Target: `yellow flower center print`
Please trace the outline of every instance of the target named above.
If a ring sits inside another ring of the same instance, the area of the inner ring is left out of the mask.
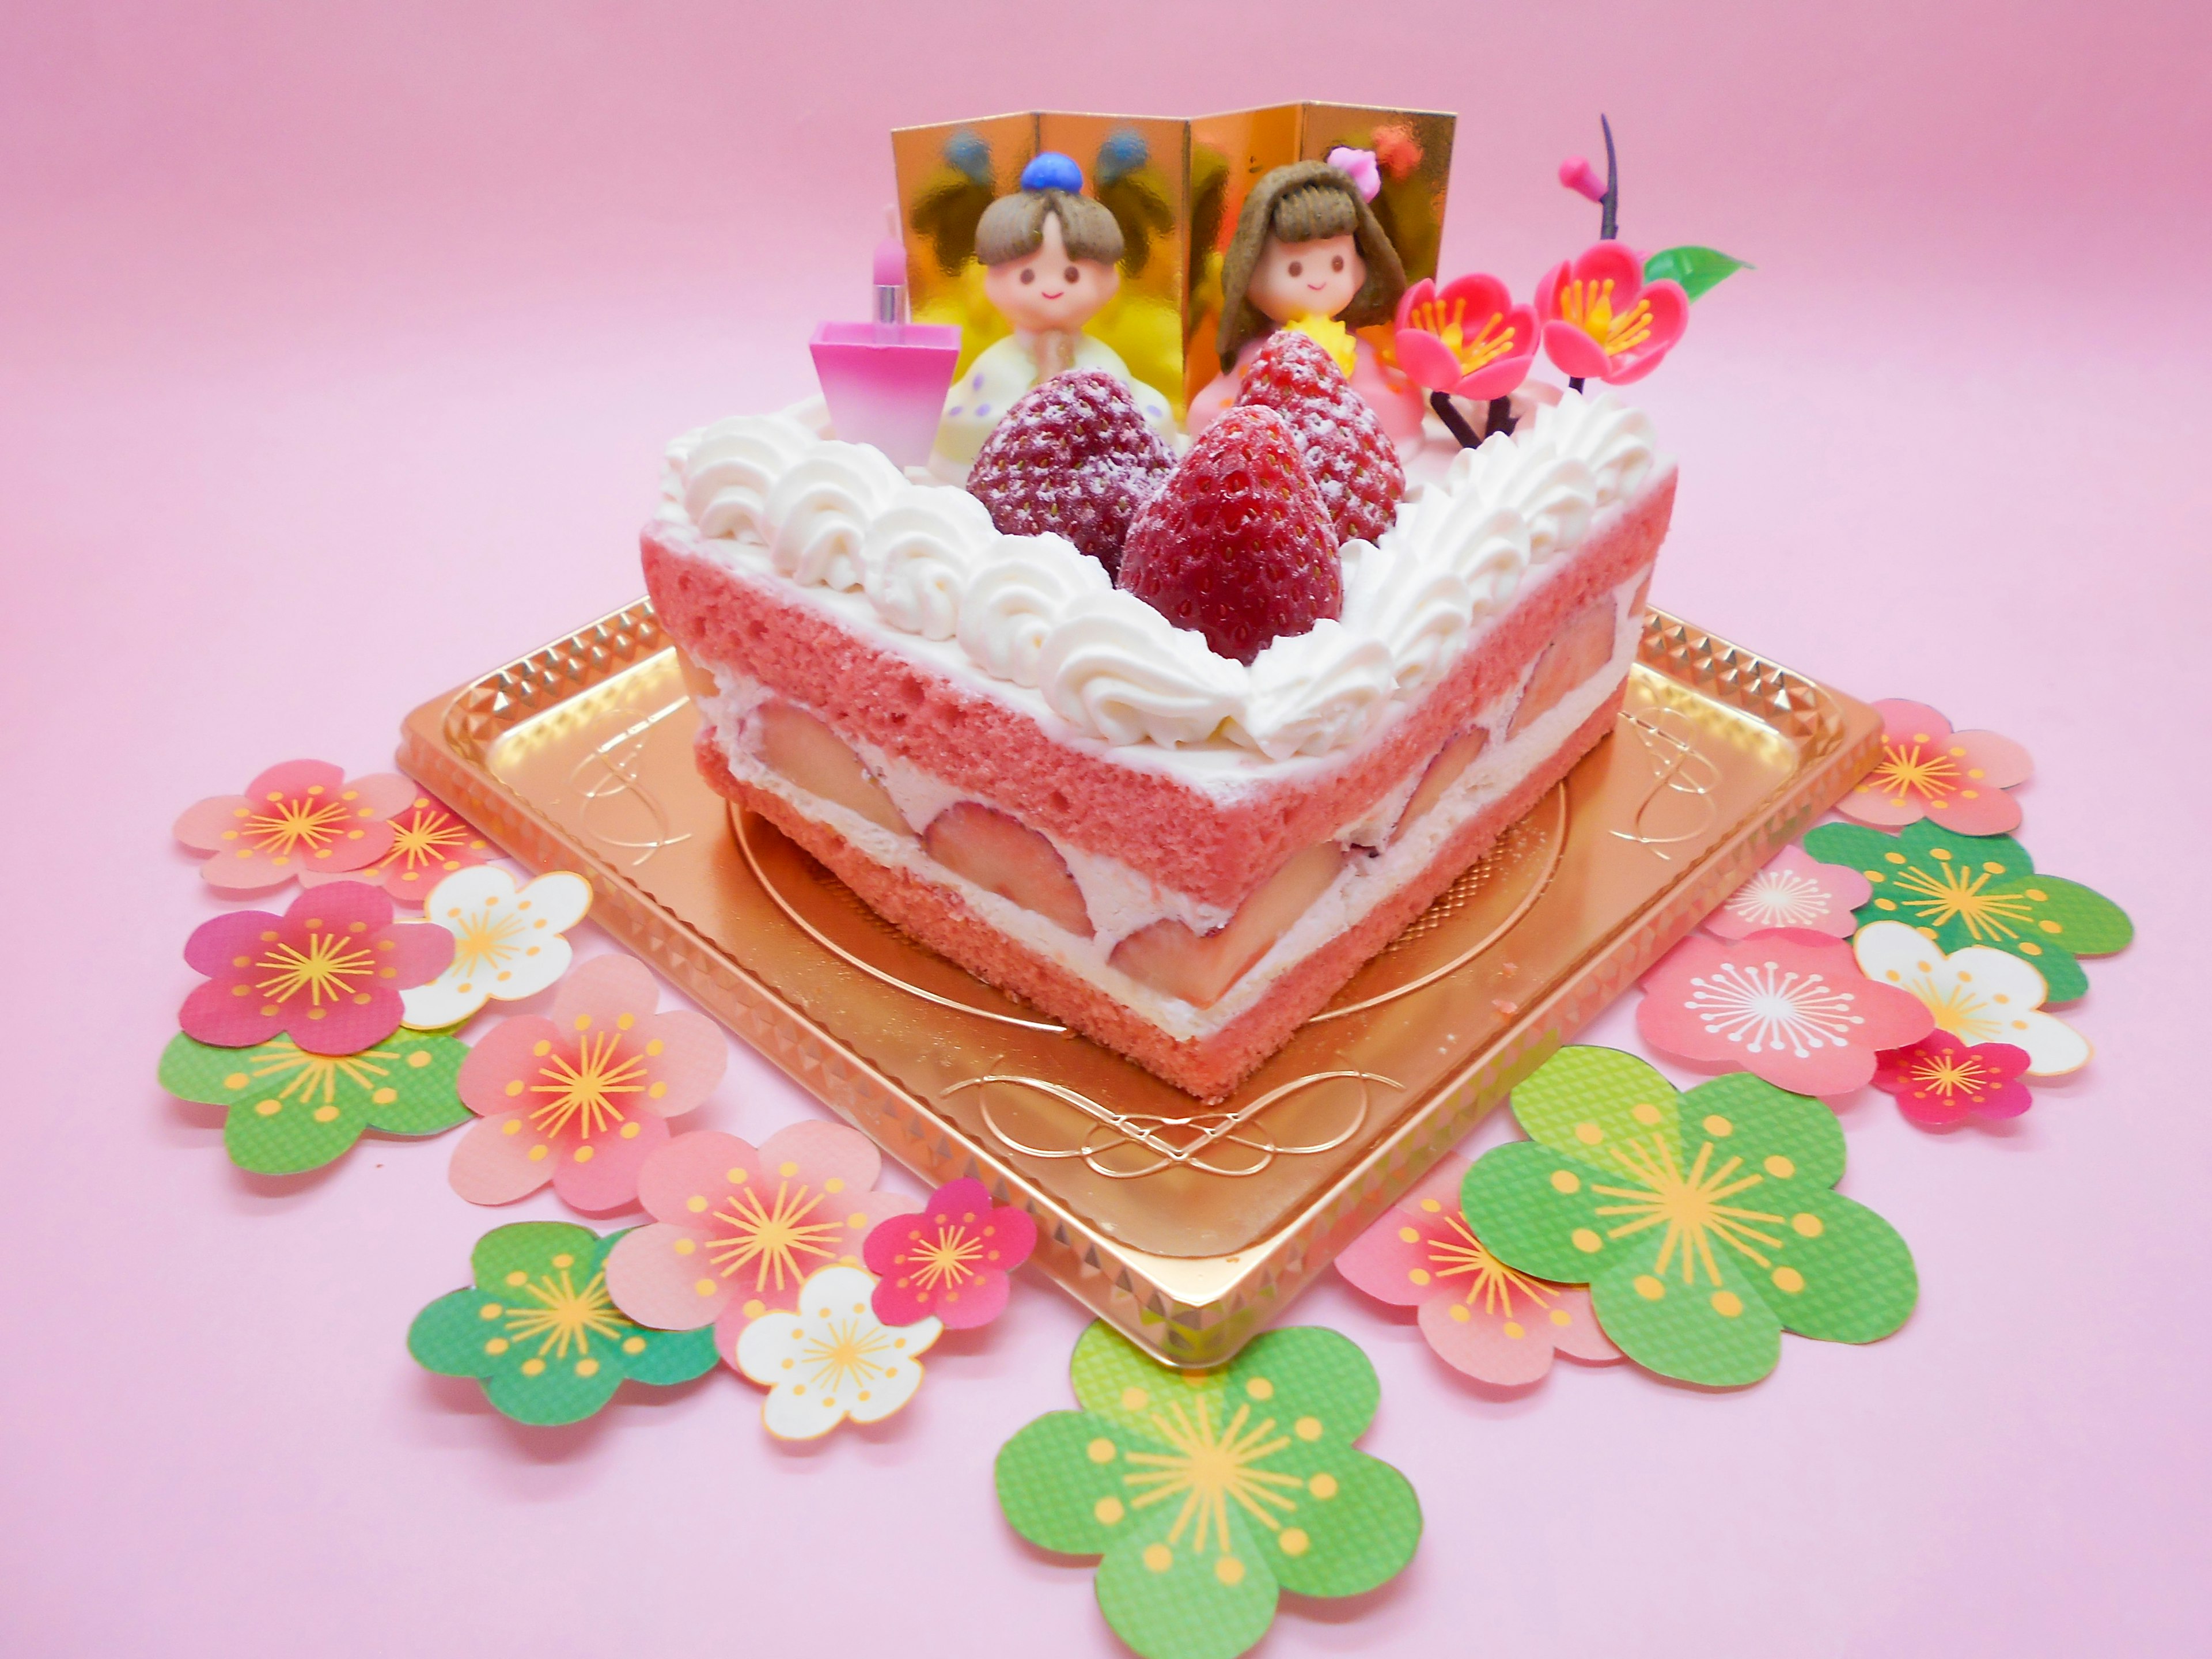
[[[1900,805],[1913,795],[1923,798],[1932,810],[1948,806],[1949,797],[1961,789],[1968,781],[1968,773],[1960,763],[1966,752],[1962,747],[1940,747],[1928,735],[1919,734],[1909,740],[1885,743],[1881,758],[1868,775],[1864,785]]]
[[[705,1246],[710,1261],[726,1279],[749,1273],[754,1292],[780,1292],[805,1280],[814,1269],[835,1259],[846,1226],[842,1217],[825,1211],[830,1197],[803,1181],[795,1181],[796,1165],[781,1164],[773,1195],[763,1195],[763,1182],[750,1179],[713,1212],[714,1235]]]
[[[271,933],[263,935],[265,949],[252,965],[258,975],[254,988],[272,1003],[283,1003],[305,993],[315,1007],[336,1004],[349,997],[365,1000],[367,984],[376,974],[373,953],[358,937],[323,932],[319,922],[310,922],[305,945],[296,945]]]
[[[1255,1417],[1254,1403],[1243,1401],[1217,1428],[1212,1396],[1201,1393],[1193,1401],[1173,1401],[1148,1417],[1154,1433],[1172,1449],[1164,1451],[1131,1450],[1125,1455],[1130,1471],[1122,1477],[1133,1510],[1179,1501],[1176,1516],[1164,1542],[1151,1547],[1166,1553],[1184,1543],[1200,1553],[1209,1547],[1231,1563],[1229,1516],[1231,1504],[1273,1534],[1299,1506],[1292,1493],[1304,1490],[1305,1482],[1296,1474],[1262,1468],[1266,1461],[1293,1443],[1291,1434],[1279,1432],[1273,1415]],[[1217,1574],[1235,1582],[1217,1563]]]
[[[1612,1148],[1613,1161],[1635,1184],[1626,1186],[1592,1184],[1593,1193],[1618,1201],[1596,1207],[1599,1217],[1622,1218],[1606,1226],[1606,1237],[1616,1241],[1660,1228],[1665,1229],[1653,1267],[1654,1285],[1675,1267],[1685,1286],[1696,1284],[1699,1270],[1716,1288],[1723,1282],[1712,1245],[1717,1240],[1764,1270],[1774,1266],[1770,1254],[1785,1243],[1782,1234],[1766,1230],[1788,1225],[1787,1217],[1729,1201],[1761,1186],[1767,1177],[1756,1170],[1746,1172],[1742,1158],[1724,1154],[1716,1167],[1714,1142],[1705,1139],[1686,1170],[1669,1141],[1656,1135],[1649,1140],[1632,1140]]]
[[[534,1375],[548,1359],[568,1360],[573,1353],[580,1362],[595,1366],[591,1346],[593,1337],[611,1344],[636,1331],[636,1327],[617,1310],[606,1291],[604,1271],[595,1272],[580,1287],[574,1282],[574,1257],[565,1253],[551,1257],[551,1271],[533,1276],[519,1268],[507,1274],[504,1288],[511,1294],[504,1304],[486,1304],[486,1317],[502,1321],[503,1334],[487,1341],[487,1352],[497,1355],[514,1345],[536,1343],[535,1352],[521,1366],[526,1375]]]
[[[1471,1306],[1480,1302],[1486,1314],[1502,1317],[1510,1315],[1516,1296],[1541,1310],[1552,1298],[1545,1285],[1506,1266],[1480,1243],[1459,1215],[1447,1217],[1449,1233],[1427,1237],[1426,1246],[1431,1279],[1441,1281],[1463,1276],[1468,1280],[1461,1300]],[[1510,1336],[1522,1334],[1509,1327]]]
[[[1990,890],[1990,883],[2009,872],[2006,864],[1985,860],[1978,867],[1954,857],[1948,848],[1930,848],[1928,865],[1910,862],[1903,854],[1887,854],[1889,860],[1904,866],[1889,872],[1884,895],[1894,902],[1881,908],[1900,908],[1913,915],[1920,926],[1934,930],[1954,921],[1962,923],[1974,944],[2016,940],[2035,928],[2034,903],[2039,895],[2026,890]]]
[[[531,1092],[539,1099],[528,1113],[533,1127],[543,1136],[572,1135],[588,1139],[622,1124],[627,1116],[622,1097],[639,1094],[647,1089],[647,1061],[642,1053],[624,1053],[624,1034],[617,1030],[589,1030],[581,1035],[573,1055],[560,1054],[549,1041],[535,1045],[541,1064]]]
[[[319,786],[301,796],[273,797],[246,817],[240,834],[254,849],[285,859],[302,852],[325,856],[337,843],[343,828],[356,817],[355,809],[346,802],[329,796]]]

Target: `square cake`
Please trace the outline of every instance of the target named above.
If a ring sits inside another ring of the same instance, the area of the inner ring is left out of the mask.
[[[1233,1090],[1611,729],[1641,631],[1644,598],[1676,483],[1645,416],[1610,392],[1518,398],[1519,422],[1468,447],[1415,441],[1371,463],[1331,452],[1332,419],[1231,410],[1175,459],[1131,454],[1143,488],[1033,492],[1021,529],[980,476],[1006,461],[987,444],[964,483],[837,438],[822,406],[731,419],[684,435],[669,448],[661,508],[642,538],[654,609],[679,647],[702,719],[697,759],[715,789],[776,825],[886,919],[970,972],[1203,1099]],[[1119,511],[1120,568],[1097,544],[1096,517]],[[1309,463],[1279,491],[1269,469],[1291,450]]]

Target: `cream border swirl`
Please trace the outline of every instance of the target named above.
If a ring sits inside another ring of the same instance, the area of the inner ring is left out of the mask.
[[[1276,761],[1332,753],[1357,743],[1391,708],[1438,680],[1484,621],[1507,610],[1526,580],[1583,537],[1596,515],[1639,489],[1657,465],[1651,420],[1608,392],[1589,398],[1571,391],[1512,435],[1499,434],[1454,459],[1440,481],[1410,489],[1382,536],[1343,548],[1346,595],[1341,618],[1271,643],[1249,666],[1217,654],[1139,599],[1111,586],[1102,568],[1058,535],[1001,535],[979,502],[954,485],[910,483],[876,449],[821,436],[792,413],[737,416],[683,435],[668,447],[659,518],[733,554],[749,546],[797,585],[861,592],[887,629],[932,641],[952,641],[985,676],[1033,690],[1074,728],[1111,746],[1235,744]]]

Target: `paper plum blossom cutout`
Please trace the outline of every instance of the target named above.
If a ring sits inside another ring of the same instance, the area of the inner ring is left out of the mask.
[[[1755,932],[1780,928],[1801,928],[1847,939],[1858,926],[1853,911],[1868,902],[1872,890],[1867,877],[1846,865],[1821,863],[1795,845],[1786,848],[1740,888],[1702,924],[1709,933],[1723,939],[1741,939]]]
[[[2054,1077],[2077,1070],[2091,1057],[2090,1045],[2070,1025],[2040,1010],[2048,992],[2040,973],[2025,960],[1988,947],[1972,946],[1947,954],[1915,929],[1901,923],[1886,921],[1866,925],[1856,934],[1851,945],[1860,967],[1869,977],[1901,989],[1918,1000],[1929,1011],[1935,1027],[1972,1046],[2000,1042],[2025,1050],[2030,1057],[2027,1076]]]
[[[1820,1340],[1864,1344],[1893,1333],[1917,1302],[1917,1276],[1909,1249],[1881,1217],[1832,1190],[1844,1170],[1845,1140],[1833,1115],[1819,1103],[1738,1073],[1680,1093],[1642,1059],[1604,1048],[1563,1048],[1512,1092],[1511,1109],[1529,1139],[1489,1151],[1468,1170],[1461,1195],[1465,1212],[1498,1257],[1526,1273],[1564,1282],[1586,1279],[1600,1326],[1632,1360],[1662,1375],[1711,1387],[1747,1384],[1765,1376],[1778,1360],[1782,1330]]]
[[[881,1170],[880,1153],[866,1137],[842,1124],[808,1121],[781,1130],[757,1149],[733,1135],[702,1130],[672,1139],[647,1160],[637,1181],[637,1196],[653,1221],[635,1231],[609,1261],[610,1282],[618,1306],[642,1323],[669,1330],[716,1326],[716,1346],[735,1367],[738,1337],[750,1323],[769,1312],[795,1310],[804,1282],[823,1267],[860,1266],[864,1240],[879,1221],[920,1207],[909,1195],[871,1190]]]
[[[1848,945],[1834,937],[1802,929],[1775,929],[1728,941],[1693,934],[1669,952],[1644,979],[1644,998],[1638,1011],[1638,1032],[1659,1052],[1704,1070],[1743,1069],[1793,1093],[1828,1097],[1844,1095],[1871,1080],[1878,1050],[1910,1045],[1932,1030],[1933,1019],[1917,999],[1860,972]]]
[[[1924,820],[1894,835],[1846,824],[1820,825],[1808,835],[1805,844],[1812,855],[1852,863],[1870,883],[1871,896],[1856,912],[1860,924],[1886,920],[1908,922],[1946,951],[1984,945],[2027,958],[2045,977],[2048,1002],[2067,1003],[2087,993],[2088,980],[2077,958],[2115,952],[2131,942],[2133,924],[2116,903],[2081,884],[2038,872],[2027,850],[2008,837],[1960,836]]]
[[[1449,1157],[1336,1259],[1338,1271],[1358,1289],[1389,1304],[1418,1307],[1418,1323],[1432,1350],[1455,1370],[1498,1387],[1533,1383],[1548,1372],[1555,1351],[1592,1364],[1612,1362],[1623,1356],[1596,1325],[1585,1287],[1560,1285],[1521,1273],[1497,1259],[1468,1227],[1459,1197],[1468,1161]]]
[[[885,1325],[905,1325],[933,1316],[951,1329],[975,1328],[994,1320],[1008,1302],[1011,1271],[1029,1258],[1036,1242],[1036,1224],[1025,1212],[1010,1206],[994,1206],[982,1182],[966,1177],[939,1187],[919,1212],[893,1216],[872,1227],[863,1243],[862,1260],[878,1281],[872,1295],[875,1314]]]
[[[1513,304],[1504,284],[1495,276],[1476,274],[1458,277],[1439,288],[1431,278],[1423,278],[1405,291],[1395,318],[1394,347],[1398,368],[1422,388],[1483,402],[1509,395],[1523,382],[1533,366],[1540,337],[1534,313],[1528,306]]]
[[[426,924],[394,924],[392,902],[380,890],[354,881],[325,885],[296,898],[283,916],[255,910],[233,912],[203,923],[188,939],[184,954],[188,965],[209,978],[186,998],[179,1019],[187,1036],[221,1048],[251,1047],[289,1034],[301,1048],[317,1054],[350,1054],[383,1042],[399,1026],[404,991],[435,977],[452,957],[453,936]]]
[[[355,878],[380,885],[398,902],[419,906],[441,878],[483,863],[492,852],[489,842],[447,807],[428,794],[419,793],[390,819],[391,848],[381,858],[362,867]],[[331,878],[310,872],[302,876],[303,885],[313,885]]]
[[[1881,1054],[1874,1082],[1877,1088],[1894,1097],[1905,1117],[1926,1127],[1949,1127],[1972,1118],[2000,1120],[2020,1115],[2032,1105],[2032,1092],[2019,1079],[2032,1063],[2028,1053],[2014,1045],[1996,1042],[1970,1045],[1939,1030],[1913,1046]]]
[[[1874,705],[1884,718],[1881,758],[1836,806],[1837,811],[1863,824],[1896,828],[1931,817],[1957,833],[1978,836],[2009,832],[2021,823],[2021,808],[2007,790],[2027,781],[2033,769],[2028,751],[2010,739],[1986,731],[1954,732],[1942,714],[1923,704],[1887,699]]]
[[[650,1154],[670,1139],[665,1118],[694,1110],[720,1081],[728,1055],[720,1029],[703,1015],[684,1011],[658,1012],[659,988],[648,969],[632,957],[610,954],[590,959],[561,985],[550,1017],[519,1016],[507,1019],[477,1042],[459,1074],[461,1099],[481,1119],[457,1144],[449,1174],[453,1189],[470,1202],[490,1205],[514,1201],[550,1182],[562,1200],[580,1211],[605,1211],[635,1200],[641,1170]]]
[[[406,806],[416,793],[415,785],[398,775],[380,774],[347,781],[338,767],[313,760],[283,763],[258,775],[241,795],[210,798],[188,809],[173,825],[175,838],[192,851],[210,854],[199,871],[205,884],[228,895],[270,891],[306,873],[340,875],[374,864],[391,850],[393,832],[386,820]]]
[[[1352,1447],[1373,1418],[1380,1391],[1373,1368],[1357,1345],[1331,1330],[1302,1326],[1262,1333],[1223,1368],[1181,1373],[1148,1357],[1104,1322],[1094,1322],[1077,1342],[1070,1370],[1081,1410],[1054,1412],[1029,1423],[1000,1449],[994,1474],[999,1502],[1013,1529],[1037,1547],[1065,1554],[1102,1558],[1094,1586],[1101,1610],[1118,1637],[1144,1659],[1232,1659],[1260,1641],[1273,1621],[1279,1591],[1322,1597],[1353,1596],[1386,1583],[1409,1562],[1421,1534],[1421,1509],[1411,1486],[1399,1471]]]
[[[473,1285],[434,1301],[416,1316],[408,1334],[408,1349],[419,1364],[436,1374],[477,1378],[489,1401],[507,1417],[532,1425],[558,1425],[591,1417],[609,1401],[623,1381],[669,1386],[694,1379],[714,1366],[714,1351],[703,1333],[668,1333],[640,1328],[611,1304],[605,1289],[604,1259],[623,1235],[601,1237],[585,1227],[562,1223],[530,1222],[497,1227],[480,1237],[471,1255]]]
[[[1638,258],[1617,240],[1603,240],[1547,272],[1539,287],[1534,307],[1547,356],[1565,374],[1624,386],[1652,373],[1686,330],[1690,301],[1681,285],[1671,280],[1646,281]]]
[[[181,1099],[228,1108],[223,1139],[233,1163],[256,1174],[292,1174],[321,1167],[350,1150],[366,1129],[411,1139],[437,1134],[470,1120],[457,1092],[458,1073],[469,1048],[450,1035],[403,1032],[349,1056],[305,1052],[285,1036],[249,1049],[210,1047],[179,1032],[161,1056],[158,1075],[161,1086]]]
[[[924,1373],[916,1358],[934,1342],[944,1328],[935,1317],[896,1325],[882,1320],[871,1304],[876,1281],[862,1269],[836,1265],[821,1270],[805,1281],[796,1310],[772,1311],[750,1322],[738,1339],[732,1361],[743,1376],[769,1390],[763,1407],[763,1425],[778,1440],[799,1441],[817,1438],[848,1419],[864,1423],[878,1422],[902,1408],[920,1388]]]
[[[416,1029],[447,1029],[472,1016],[491,1000],[518,1001],[546,989],[567,971],[573,956],[566,934],[589,910],[592,892],[587,880],[571,872],[552,872],[519,888],[512,873],[495,866],[463,869],[437,884],[425,902],[425,919],[453,934],[454,942],[452,963],[435,980],[410,993],[405,1000],[405,1023]]]

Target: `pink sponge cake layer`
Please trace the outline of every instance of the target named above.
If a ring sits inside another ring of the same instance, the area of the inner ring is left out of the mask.
[[[782,796],[736,779],[710,732],[702,732],[697,752],[702,774],[720,793],[765,817],[831,871],[877,913],[982,980],[1035,1006],[1194,1096],[1214,1099],[1234,1089],[1328,1001],[1352,975],[1423,911],[1612,728],[1625,689],[1618,685],[1547,758],[1507,793],[1459,826],[1419,873],[1355,923],[1274,979],[1262,997],[1226,1025],[1200,1036],[1179,1039],[1093,982],[1002,932],[950,888],[875,861],[830,826],[794,809]]]
[[[1200,904],[1232,908],[1300,851],[1330,838],[1407,784],[1470,718],[1508,694],[1574,617],[1651,562],[1668,526],[1676,480],[1669,466],[1601,515],[1576,546],[1563,551],[1433,686],[1361,742],[1328,756],[1261,769],[1249,777],[1199,782],[1139,745],[1118,748],[1054,732],[976,678],[951,674],[910,650],[900,635],[853,626],[793,582],[716,560],[689,525],[655,523],[643,535],[644,568],[658,616],[695,663],[763,685],[811,711],[834,730],[999,808],[1071,847],[1107,857]]]

